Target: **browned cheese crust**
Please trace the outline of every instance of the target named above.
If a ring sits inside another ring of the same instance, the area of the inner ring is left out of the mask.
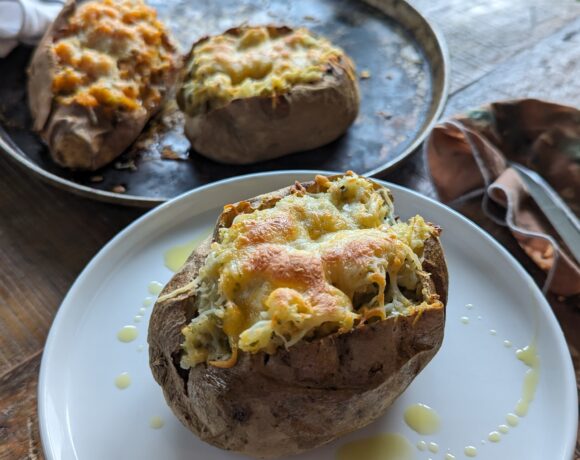
[[[185,293],[155,305],[150,322],[148,337],[151,369],[156,380],[162,387],[167,402],[180,421],[203,440],[221,448],[260,458],[270,458],[297,453],[314,448],[367,425],[383,414],[439,350],[443,339],[448,277],[443,251],[438,238],[432,237],[425,243],[423,269],[431,275],[421,277],[429,292],[438,294],[444,306],[422,310],[421,314],[393,317],[358,327],[347,333],[339,333],[309,341],[302,341],[287,350],[281,349],[271,356],[262,352],[254,354],[241,352],[236,365],[227,369],[200,364],[188,370],[180,369],[182,328],[189,323],[193,315],[194,295]],[[214,234],[191,255],[183,269],[173,277],[160,295],[165,295],[190,283],[203,264],[220,225],[228,228],[236,214],[270,207],[291,191],[290,187],[235,204],[219,217]],[[303,183],[310,192],[315,183]]]

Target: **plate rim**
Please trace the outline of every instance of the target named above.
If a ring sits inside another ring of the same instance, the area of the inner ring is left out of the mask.
[[[337,174],[332,171],[299,169],[301,170],[286,170],[255,173],[229,178],[207,184],[179,195],[138,218],[110,239],[91,259],[73,282],[62,301],[54,317],[44,347],[40,365],[37,394],[37,407],[41,446],[47,460],[59,459],[49,442],[50,438],[46,410],[49,398],[47,386],[47,363],[57,340],[56,332],[66,317],[65,309],[73,308],[70,300],[76,293],[97,264],[106,258],[111,249],[129,234],[170,208],[190,200],[197,194],[208,189],[219,188],[230,183],[251,181],[256,177],[273,177],[290,178],[295,175]],[[555,334],[556,344],[562,353],[558,355],[562,360],[567,385],[572,382],[571,396],[574,403],[571,410],[563,416],[566,433],[565,460],[573,459],[578,429],[578,395],[576,389],[576,379],[571,356],[563,331],[558,320],[548,302],[530,275],[510,252],[486,231],[475,223],[451,208],[433,199],[408,188],[379,179],[372,179],[396,191],[409,194],[434,206],[439,210],[452,216],[478,233],[499,251],[525,282],[538,302],[538,307],[546,316]]]
[[[435,108],[432,114],[426,118],[425,123],[420,129],[412,142],[396,157],[380,166],[369,171],[356,171],[361,175],[376,177],[396,169],[418,149],[439,120],[445,108],[449,94],[450,80],[450,61],[447,43],[443,34],[437,25],[431,21],[407,0],[398,0],[397,4],[420,20],[424,25],[427,32],[433,38],[433,42],[441,60],[441,81],[440,86],[434,90],[435,96],[430,106]],[[50,185],[78,196],[104,202],[137,207],[152,208],[178,197],[148,197],[130,194],[122,194],[90,187],[62,177],[47,170],[32,162],[8,134],[0,123],[0,152],[3,152],[25,170]],[[396,19],[376,5],[376,0],[357,0],[379,9],[385,15],[399,24]],[[412,31],[401,25],[405,31],[418,41]],[[208,184],[191,189],[195,190]],[[421,49],[425,48],[419,43]]]

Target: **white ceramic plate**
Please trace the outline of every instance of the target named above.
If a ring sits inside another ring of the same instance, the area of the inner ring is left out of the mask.
[[[464,446],[475,445],[479,459],[508,460],[569,460],[572,456],[577,426],[577,397],[571,359],[559,325],[539,290],[517,262],[482,230],[448,208],[408,190],[391,185],[398,213],[404,218],[418,213],[444,227],[442,240],[450,271],[450,294],[444,343],[440,352],[385,415],[369,427],[295,459],[306,460],[334,459],[338,448],[346,442],[381,433],[397,433],[406,437],[414,447],[418,441],[435,442],[439,447],[438,454],[413,448],[416,460],[444,459],[448,449],[457,459],[464,458]],[[47,459],[195,459],[206,460],[243,458],[206,445],[181,426],[166,405],[162,393],[149,372],[146,346],[147,321],[152,307],[147,308],[143,322],[136,323],[140,336],[132,343],[120,343],[115,336],[121,327],[132,322],[142,305],[150,281],[167,282],[172,274],[163,264],[165,250],[208,232],[222,205],[288,185],[295,180],[312,179],[313,172],[298,171],[267,173],[228,180],[203,187],[161,206],[135,222],[106,245],[80,275],[63,302],[49,335],[42,361],[39,389],[39,410],[42,441]],[[540,324],[537,341],[541,363],[539,384],[528,414],[497,443],[487,441],[488,434],[502,424],[521,396],[526,366],[515,357],[515,349],[531,343],[536,324]],[[441,430],[433,436],[419,436],[404,423],[403,411],[414,403],[424,403],[435,409],[441,418]],[[114,384],[115,377],[127,371],[133,379],[129,388],[120,391]],[[166,422],[160,430],[149,427],[149,420],[157,415]],[[470,319],[468,325],[459,320],[466,315]],[[514,346],[506,348],[503,340],[510,340]]]

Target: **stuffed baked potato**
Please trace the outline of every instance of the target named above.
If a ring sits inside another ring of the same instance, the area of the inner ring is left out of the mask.
[[[395,219],[390,191],[371,181],[350,173],[342,176],[317,176],[314,181],[293,186],[225,207],[211,236],[193,254],[163,290],[153,310],[148,336],[151,370],[178,419],[202,439],[221,448],[268,459],[313,448],[366,425],[381,415],[437,352],[442,342],[447,294],[447,269],[438,237],[440,230],[417,216],[404,223]]]
[[[216,161],[235,164],[245,164],[278,157],[290,153],[314,148],[330,142],[342,135],[355,119],[358,113],[359,95],[353,64],[343,51],[322,38],[316,37],[307,30],[268,26],[264,27],[243,27],[231,29],[221,35],[202,39],[194,44],[184,67],[177,96],[178,105],[186,115],[185,133],[196,151]]]
[[[34,54],[29,68],[28,99],[36,130],[48,146],[53,160],[61,166],[77,169],[94,170],[110,162],[124,151],[137,137],[150,117],[158,110],[177,76],[177,53],[164,25],[156,19],[156,12],[139,0],[108,0],[92,1],[80,4],[69,0],[42,39]]]

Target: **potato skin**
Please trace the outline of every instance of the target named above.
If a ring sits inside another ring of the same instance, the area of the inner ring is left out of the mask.
[[[158,302],[153,310],[148,335],[150,367],[157,382],[161,385],[167,402],[180,421],[203,440],[218,447],[260,458],[271,458],[298,453],[314,448],[367,425],[379,417],[406,388],[437,352],[443,340],[445,307],[425,309],[418,319],[416,315],[399,316],[360,327],[344,334],[335,334],[308,342],[303,341],[287,350],[279,349],[274,355],[240,353],[238,362],[233,368],[223,369],[202,364],[186,371],[179,367],[182,337],[181,328],[190,322],[193,311],[194,297],[185,293],[164,302]],[[426,241],[424,269],[430,269],[431,275],[421,278],[430,291],[438,293],[442,302],[446,304],[448,279],[443,251],[437,238]],[[235,216],[231,213],[220,216],[214,235],[206,240],[190,257],[183,269],[173,277],[160,295],[169,293],[191,281],[203,264],[220,226],[229,226]],[[289,187],[254,199],[236,207],[240,210],[268,207],[291,191]],[[313,184],[305,183],[306,189]]]
[[[121,154],[139,135],[147,122],[161,107],[161,103],[149,110],[142,107],[132,112],[117,111],[112,115],[101,107],[89,108],[78,104],[62,105],[56,101],[51,86],[58,65],[51,51],[53,40],[75,12],[78,4],[73,0],[68,0],[63,9],[42,38],[33,55],[28,71],[28,102],[34,122],[33,129],[39,133],[42,139],[48,146],[52,159],[61,166],[73,169],[86,170],[95,170],[109,163]],[[173,85],[178,73],[177,68],[164,84],[168,88]]]
[[[287,154],[311,149],[330,143],[342,135],[354,121],[358,114],[360,100],[359,91],[352,64],[343,60],[339,65],[330,63],[330,69],[321,82],[307,85],[296,85],[286,94],[273,97],[259,96],[232,100],[228,105],[194,116],[186,114],[185,133],[195,151],[217,162],[233,164],[247,164],[279,157]],[[183,111],[185,104],[179,103]],[[191,54],[197,43],[193,46]]]

